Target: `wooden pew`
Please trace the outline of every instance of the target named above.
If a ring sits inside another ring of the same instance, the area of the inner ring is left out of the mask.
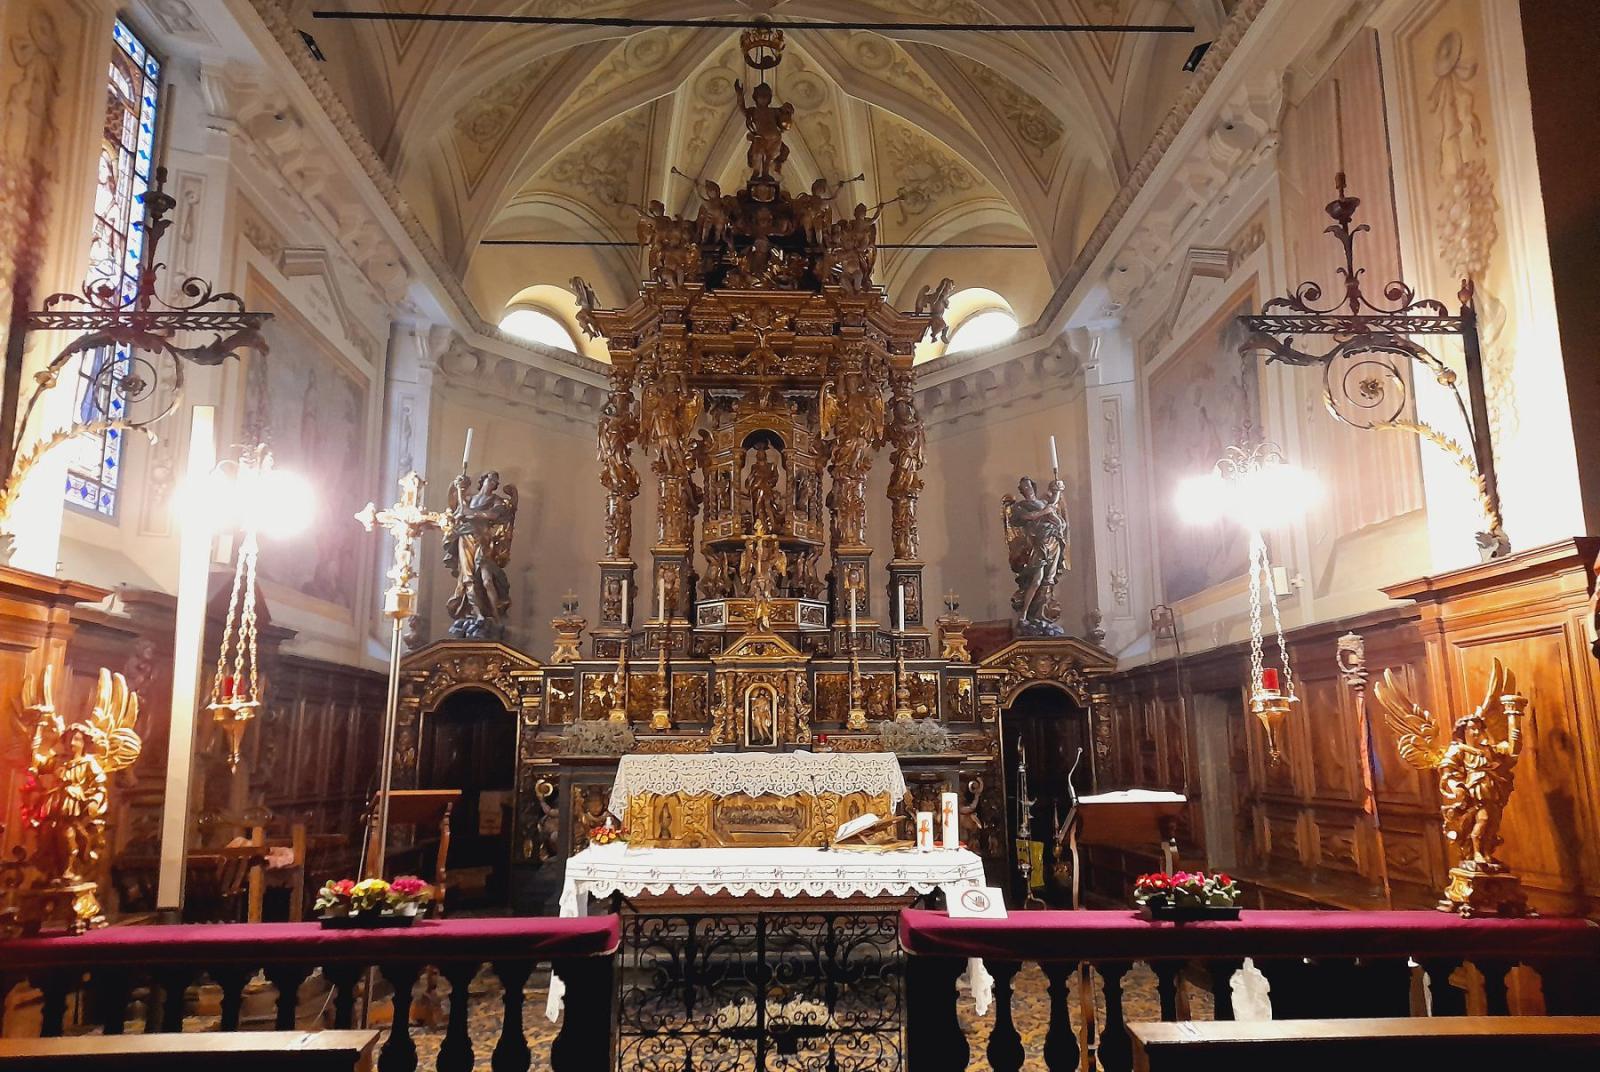
[[[1333,1070],[1444,1067],[1600,1068],[1600,1016],[1500,1016],[1496,1017],[1417,1017],[1320,1020],[1143,1022],[1126,1025],[1133,1040],[1135,1072],[1284,1072],[1329,1072]]]
[[[372,1030],[334,1030],[313,1032],[288,1031],[92,1036],[31,1039],[0,1039],[0,1067],[10,1072],[209,1072],[225,1066],[230,1072],[279,1072],[290,1067],[296,1072],[369,1072],[380,1033]]]

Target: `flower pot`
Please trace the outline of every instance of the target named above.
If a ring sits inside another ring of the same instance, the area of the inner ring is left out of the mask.
[[[1148,902],[1140,907],[1140,915],[1147,921],[1182,922],[1233,920],[1239,919],[1241,911],[1240,906],[1181,906],[1163,902]]]
[[[413,914],[401,914],[385,912],[363,912],[351,914],[319,916],[319,925],[326,929],[374,929],[411,927],[415,922],[417,917]]]

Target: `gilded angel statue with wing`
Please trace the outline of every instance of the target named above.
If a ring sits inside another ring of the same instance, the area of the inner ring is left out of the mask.
[[[31,719],[29,778],[24,790],[24,814],[34,837],[34,850],[27,863],[41,876],[24,895],[23,925],[36,927],[49,912],[70,911],[69,926],[75,933],[104,922],[95,892],[109,802],[108,777],[130,766],[139,756],[143,745],[135,728],[139,710],[138,695],[128,687],[125,677],[101,668],[93,706],[87,718],[67,724],[53,703],[52,668],[46,667],[41,676],[30,675],[24,679],[23,695],[27,714]]]
[[[510,583],[507,572],[518,504],[518,492],[514,485],[502,485],[498,471],[488,471],[473,489],[471,478],[463,472],[451,485],[444,529],[444,563],[458,584],[446,605],[453,621],[448,634],[454,638],[499,640],[504,636],[505,618],[510,608]]]
[[[1374,695],[1384,709],[1386,722],[1396,735],[1401,759],[1418,770],[1437,772],[1445,834],[1456,850],[1457,861],[1450,871],[1451,883],[1439,908],[1466,914],[1526,915],[1527,907],[1517,879],[1495,854],[1500,845],[1502,816],[1514,786],[1514,770],[1522,752],[1524,720],[1528,719],[1527,699],[1516,691],[1515,677],[1495,658],[1483,700],[1475,710],[1457,719],[1448,733],[1442,720],[1411,700],[1389,669],[1374,686]],[[1503,718],[1506,737],[1496,741],[1490,729]]]

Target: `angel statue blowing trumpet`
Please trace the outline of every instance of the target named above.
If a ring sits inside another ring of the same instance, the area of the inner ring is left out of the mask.
[[[1450,870],[1450,883],[1438,908],[1465,916],[1530,914],[1518,878],[1496,857],[1503,813],[1513,789],[1514,769],[1522,750],[1523,721],[1529,717],[1526,698],[1516,692],[1515,678],[1496,657],[1492,664],[1484,700],[1474,711],[1457,719],[1447,735],[1442,721],[1411,700],[1388,669],[1373,690],[1397,739],[1401,759],[1418,770],[1437,772],[1445,832],[1455,849],[1458,861]],[[1490,723],[1504,716],[1506,737],[1498,742],[1490,735]]]
[[[24,786],[24,817],[34,836],[34,849],[26,867],[38,874],[20,893],[18,921],[24,933],[35,933],[53,919],[62,919],[72,934],[106,923],[97,898],[97,879],[104,846],[109,776],[131,765],[141,753],[142,742],[134,728],[139,710],[138,698],[122,676],[101,668],[93,706],[87,718],[67,725],[53,703],[52,670],[46,667],[41,678],[26,677],[23,694],[32,723],[29,750],[29,776]]]

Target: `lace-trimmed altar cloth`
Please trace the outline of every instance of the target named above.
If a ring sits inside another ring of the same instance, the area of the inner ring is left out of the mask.
[[[589,898],[612,895],[721,893],[736,897],[857,896],[898,896],[944,891],[947,901],[953,891],[986,884],[982,860],[968,849],[870,854],[802,847],[674,849],[641,849],[619,842],[602,846],[591,845],[567,860],[559,910],[562,917],[587,916]],[[987,1015],[994,983],[980,960],[970,960],[967,977],[978,1015]],[[554,1021],[560,1014],[565,986],[553,973],[546,1008],[547,1019]]]
[[[740,793],[754,796],[762,794],[787,795],[822,793],[887,793],[896,806],[905,796],[908,788],[895,753],[817,753],[798,751],[787,753],[748,752],[744,753],[625,755],[619,762],[608,809],[619,818],[627,818],[627,802],[640,793],[705,793],[720,797]]]

